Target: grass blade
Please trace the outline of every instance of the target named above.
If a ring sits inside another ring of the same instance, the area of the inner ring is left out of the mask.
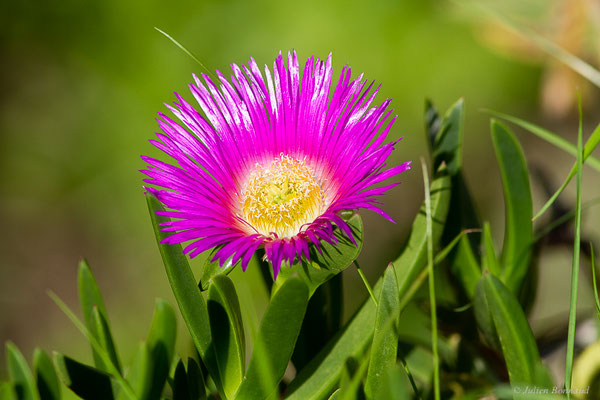
[[[573,362],[576,319],[576,310],[578,294],[578,283],[579,269],[580,247],[581,223],[582,193],[582,169],[583,159],[582,120],[581,99],[579,96],[579,123],[577,147],[577,163],[576,186],[576,208],[573,259],[572,264],[571,287],[567,345],[565,373],[565,387],[567,390],[567,398],[570,398],[570,393],[572,377]]]
[[[577,156],[577,146],[572,144],[557,134],[524,120],[501,112],[490,110],[484,110],[504,120],[511,122],[529,132],[534,134],[549,143],[573,156]],[[595,145],[588,140],[590,144],[590,152],[586,161],[589,166],[600,172],[600,160],[590,155]],[[598,137],[594,137],[594,140],[600,140]]]
[[[154,27],[155,31],[156,30],[167,38],[179,48],[183,51],[189,56],[197,63],[210,75],[214,76],[212,72],[190,51],[176,40],[168,34],[157,27]]]
[[[577,170],[577,160],[572,167],[566,179],[561,186],[550,198],[533,218],[535,220],[545,213],[567,186],[575,175]],[[600,141],[600,123],[586,142],[584,146],[583,153],[583,162],[584,164],[590,155],[594,150]]]

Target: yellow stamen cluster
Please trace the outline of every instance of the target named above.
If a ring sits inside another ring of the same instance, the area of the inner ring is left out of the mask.
[[[282,154],[276,158],[266,168],[256,163],[256,169],[251,172],[245,191],[242,197],[241,206],[245,218],[260,234],[267,235],[274,233],[280,238],[295,236],[304,224],[312,222],[322,213],[323,195],[320,187],[311,170],[304,162]]]

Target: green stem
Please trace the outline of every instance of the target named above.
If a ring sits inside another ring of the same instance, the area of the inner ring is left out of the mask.
[[[354,263],[359,274],[371,298],[375,304],[378,307],[378,303],[372,288],[363,272],[358,263],[355,259]]]
[[[569,313],[568,332],[566,357],[565,380],[565,387],[567,390],[567,399],[571,398],[570,394],[572,375],[576,321],[576,310],[578,294],[578,281],[579,269],[580,247],[581,216],[582,200],[582,172],[583,156],[582,133],[582,122],[581,99],[578,92],[579,108],[579,124],[577,148],[576,203],[576,213],[574,239],[574,244],[571,281],[570,309]]]
[[[436,310],[436,298],[435,291],[434,268],[433,249],[432,230],[431,202],[427,167],[423,158],[421,158],[425,196],[426,228],[428,265],[427,267],[429,278],[429,291],[431,314],[432,336],[433,367],[434,379],[434,396],[435,400],[440,400],[439,358],[438,347],[437,317]]]
[[[406,373],[409,379],[409,381],[417,398],[417,399],[421,400],[421,396],[419,390],[413,377],[408,366],[408,365],[403,357],[400,357],[400,362],[401,362]]]

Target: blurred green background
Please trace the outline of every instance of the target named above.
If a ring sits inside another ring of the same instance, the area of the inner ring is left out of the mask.
[[[260,65],[271,64],[278,51],[296,49],[301,60],[313,54],[323,58],[332,51],[335,75],[347,64],[382,86],[378,101],[391,96],[398,118],[389,138],[404,137],[389,164],[412,160],[414,168],[402,177],[404,183],[385,198],[385,208],[398,224],[390,224],[375,214],[363,213],[366,229],[361,264],[373,282],[397,252],[423,197],[419,158],[427,155],[422,123],[425,98],[431,98],[442,111],[460,97],[465,97],[467,112],[464,158],[466,174],[482,215],[491,222],[498,245],[503,233],[503,204],[498,172],[489,138],[489,115],[479,109],[496,109],[549,126],[574,142],[576,123],[573,101],[576,86],[583,90],[586,120],[590,126],[599,121],[597,93],[577,76],[472,10],[443,1],[306,1],[302,2],[238,1],[76,1],[49,2],[25,0],[0,5],[0,259],[0,343],[11,339],[29,356],[34,345],[90,360],[85,340],[45,294],[50,288],[77,310],[76,275],[78,259],[86,256],[102,288],[121,356],[129,361],[136,343],[148,330],[155,297],[163,297],[174,303],[154,240],[143,194],[140,154],[160,156],[148,142],[157,130],[156,111],[167,111],[162,102],[173,102],[175,90],[191,101],[186,87],[193,72],[202,72],[197,64],[152,27],[162,28],[195,53],[209,69],[229,72],[229,63],[245,63],[252,55]],[[551,1],[507,2],[503,11],[539,29],[570,50],[597,64],[598,42],[589,41],[598,25],[588,18],[592,1]],[[519,132],[529,163],[541,168],[556,187],[566,175],[573,158],[536,139]],[[551,300],[553,315],[568,309],[569,248],[545,258],[554,260],[550,282],[558,289],[540,291],[542,305]],[[260,311],[266,296],[256,269],[250,269],[244,280],[238,270],[234,280],[247,307]],[[367,294],[352,267],[345,272],[345,289],[361,295],[348,296],[344,312],[348,317]],[[599,213],[592,209],[586,216],[584,228],[592,237],[598,234]],[[587,170],[585,198],[592,198],[597,176]],[[546,196],[534,182],[536,211]],[[566,192],[567,202],[574,198],[573,191]],[[179,350],[186,351],[185,335]]]

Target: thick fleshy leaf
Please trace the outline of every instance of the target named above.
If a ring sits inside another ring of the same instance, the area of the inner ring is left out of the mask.
[[[160,223],[169,221],[167,217],[155,215],[157,211],[164,211],[163,207],[155,197],[149,194],[146,197],[153,226],[158,245],[169,281],[182,315],[202,360],[206,366],[221,394],[223,392],[220,375],[214,350],[207,305],[196,283],[195,278],[187,260],[179,244],[169,245],[160,242],[168,235],[160,231]]]
[[[24,357],[17,347],[11,342],[6,342],[6,348],[7,364],[9,376],[18,399],[21,400],[40,400],[40,399],[32,373]]]
[[[37,387],[41,400],[57,400],[61,399],[61,385],[52,361],[48,354],[39,348],[35,348],[34,355],[33,368]]]
[[[96,339],[108,355],[116,368],[121,371],[120,364],[109,327],[107,312],[102,298],[100,290],[88,264],[86,260],[82,260],[79,265],[78,278],[78,285],[80,301],[85,324],[88,330]],[[106,372],[110,372],[110,369],[106,366],[101,357],[96,350],[92,348],[94,362],[97,368]]]
[[[243,378],[245,370],[245,340],[242,319],[238,297],[233,282],[226,276],[221,274],[213,277],[208,292],[207,302],[213,338],[224,391],[227,398],[232,398],[239,386]]]
[[[536,342],[530,327],[517,299],[499,279],[489,273],[485,273],[482,278],[482,284],[485,296],[499,339],[509,374],[510,382],[513,387],[523,387],[529,385],[536,384],[542,387],[551,387],[551,382],[545,374],[540,372],[541,361]],[[523,394],[523,398],[528,397]]]
[[[532,249],[533,239],[532,212],[532,201],[527,167],[521,147],[512,132],[499,122],[492,120],[491,125],[491,134],[500,170],[504,194],[505,208],[505,234],[501,260],[504,268],[502,277],[508,288],[517,293],[529,267]]]
[[[103,371],[81,363],[59,353],[55,353],[54,359],[60,376],[63,382],[67,387],[84,400],[109,400],[114,398],[113,393],[110,376]]]
[[[214,249],[209,251],[209,255],[206,259],[201,271],[200,282],[200,286],[203,291],[208,289],[213,278],[218,275],[221,274],[227,275],[233,271],[237,266],[241,264],[241,260],[234,264],[228,259],[221,267],[219,264],[219,260],[211,261],[214,255],[218,250]]]
[[[345,361],[349,355],[356,356],[362,353],[372,340],[375,322],[376,308],[371,300],[367,299],[351,320],[304,369],[300,371],[288,388],[286,398],[299,400],[326,397],[333,391],[342,371]],[[426,267],[426,223],[424,213],[420,212],[415,219],[408,242],[402,253],[393,264],[398,279],[399,295],[401,299],[408,293],[413,280]],[[438,241],[441,235],[441,231],[446,219],[451,192],[450,187],[450,177],[446,174],[440,173],[431,186],[431,205],[433,223],[433,235],[434,243]],[[381,279],[374,287],[375,296],[379,296],[382,285]]]
[[[303,261],[295,264],[290,268],[284,265],[279,272],[283,282],[287,276],[288,277],[296,274],[302,278],[308,286],[311,296],[319,286],[351,265],[358,256],[362,248],[363,238],[363,225],[362,220],[359,214],[354,214],[347,222],[356,243],[355,245],[346,234],[340,229],[336,228],[335,233],[337,243],[332,244],[325,242],[320,243],[321,252],[317,251],[314,246],[310,246],[310,262]],[[275,281],[275,287],[279,284]]]
[[[151,359],[152,377],[150,381],[150,386],[146,387],[141,398],[150,400],[159,399],[166,381],[174,354],[174,350],[176,337],[176,317],[174,312],[169,303],[161,299],[157,299],[153,318],[149,334],[147,340],[147,344]]]
[[[383,385],[383,381],[386,371],[392,366],[396,364],[398,343],[398,332],[395,326],[395,322],[398,316],[399,305],[398,286],[396,276],[392,267],[388,267],[385,272],[383,279],[382,289],[379,295],[373,340],[370,353],[370,359],[367,378],[365,384],[365,391],[368,397],[373,398],[380,398],[379,390]]]
[[[273,296],[261,322],[255,341],[252,356],[246,374],[237,394],[234,398],[238,400],[250,399],[255,400],[265,399],[275,391],[279,382],[282,377],[291,358],[295,343],[299,333],[309,298],[308,288],[302,279],[298,277],[289,277]]]

